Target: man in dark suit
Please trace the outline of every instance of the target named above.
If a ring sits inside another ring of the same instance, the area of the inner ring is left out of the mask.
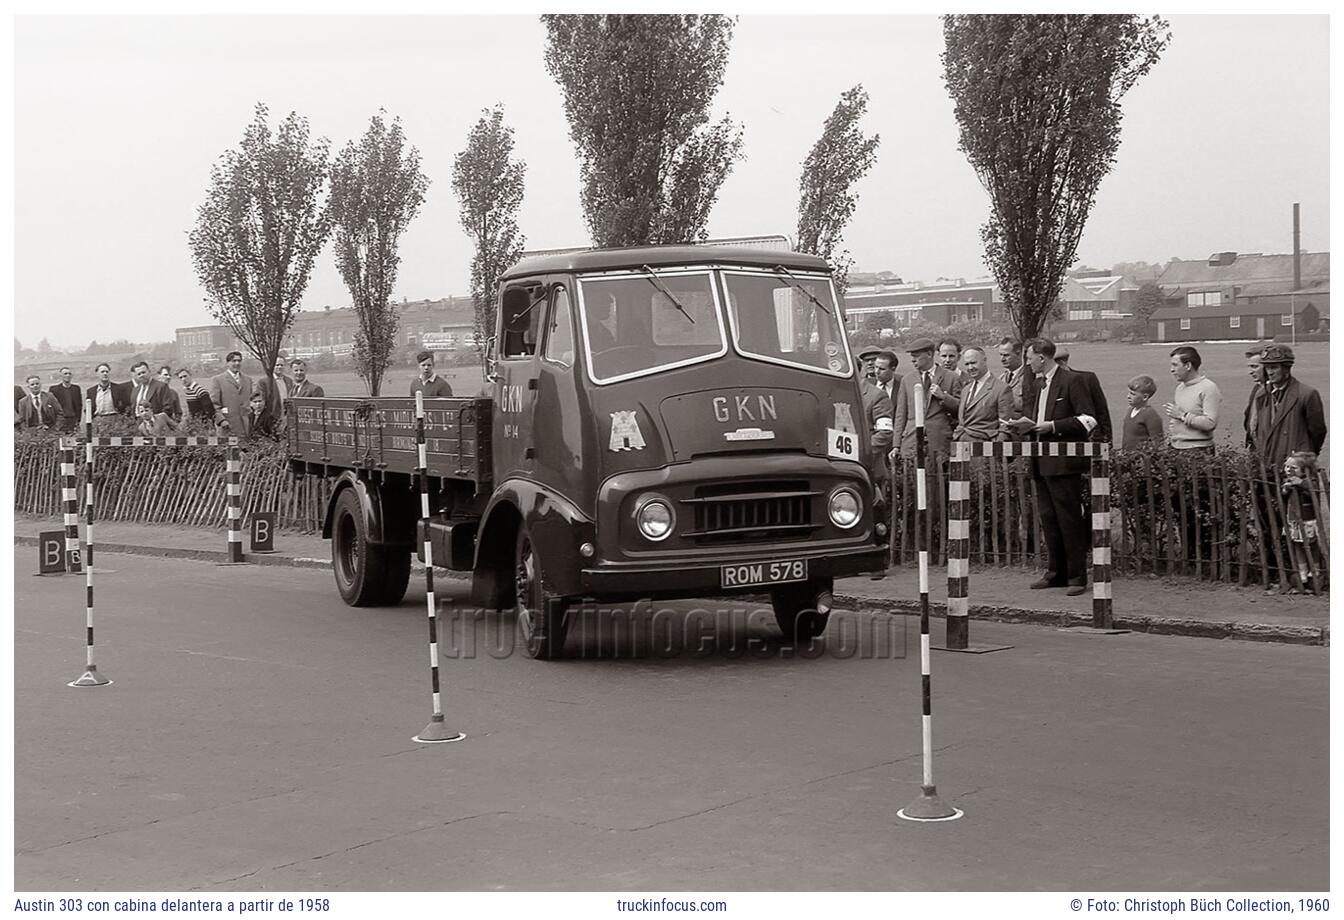
[[[61,410],[52,395],[41,390],[41,377],[35,374],[26,379],[29,391],[19,403],[17,408],[19,423],[22,427],[50,429],[58,425],[62,416]]]
[[[290,364],[293,382],[292,397],[324,397],[324,389],[307,378],[306,373],[306,362],[300,358],[294,358]]]
[[[1103,389],[1095,373],[1071,368],[1069,352],[1062,347],[1057,347],[1055,362],[1083,379],[1089,393],[1089,397],[1096,412],[1097,427],[1092,433],[1090,440],[1108,444],[1113,444],[1111,415]]]
[[[121,415],[130,415],[132,410],[131,383],[117,383],[110,380],[110,366],[105,362],[99,364],[96,369],[97,383],[87,389],[86,398],[94,403],[94,419],[96,434],[100,429],[101,425]]]
[[[1029,587],[1036,588],[1068,587],[1068,595],[1080,595],[1086,592],[1090,535],[1083,511],[1085,479],[1091,461],[1086,457],[1047,456],[1032,459],[1032,473],[1036,487],[1037,503],[1048,550],[1048,571]],[[1099,422],[1083,378],[1054,362],[1055,346],[1049,339],[1035,338],[1026,342],[1026,362],[1034,376],[1026,381],[1023,394],[1024,416],[1013,421],[1010,426],[1029,439],[1044,443],[1087,441]]]
[[[141,361],[132,366],[132,398],[135,418],[139,421],[138,429],[146,436],[161,436],[170,431],[176,430],[181,417],[180,403],[170,386],[151,376],[148,363]]]
[[[1002,424],[1015,416],[1012,393],[1004,382],[989,372],[984,350],[975,346],[964,349],[961,358],[964,364],[962,399],[957,417],[958,425],[954,432],[954,440],[980,442],[1009,439]]]
[[[929,338],[918,338],[907,347],[913,366],[913,370],[902,377],[895,389],[897,394],[893,423],[898,442],[897,451],[912,460],[915,455],[915,424],[916,420],[914,387],[918,384],[923,386],[926,441],[932,457],[946,457],[949,452],[955,416],[959,408],[962,383],[958,376],[946,368],[934,366],[934,344]]]
[[[62,416],[59,425],[62,432],[71,432],[82,418],[83,393],[80,387],[72,383],[73,372],[68,366],[60,368],[61,382],[51,386],[49,392],[61,410]]]

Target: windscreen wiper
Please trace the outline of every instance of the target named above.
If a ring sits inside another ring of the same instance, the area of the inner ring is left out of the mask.
[[[542,292],[537,299],[531,301],[525,309],[516,314],[513,319],[514,323],[528,315],[533,309],[547,298],[546,288],[542,288]]]
[[[833,315],[830,309],[799,283],[798,279],[782,265],[776,265],[773,270],[783,273],[789,280],[790,285],[803,294],[815,305],[829,316]]]
[[[666,286],[657,278],[656,274],[648,264],[640,266],[640,270],[647,273],[647,279],[662,293],[666,296],[675,308],[680,312],[693,324],[696,322],[689,312],[680,303]]]

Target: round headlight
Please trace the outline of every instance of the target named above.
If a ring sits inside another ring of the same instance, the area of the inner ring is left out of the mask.
[[[637,525],[642,535],[651,541],[660,541],[669,536],[672,531],[674,519],[672,510],[664,501],[657,499],[647,501],[640,506],[636,514]]]
[[[845,529],[851,528],[857,524],[861,518],[861,507],[858,495],[851,488],[841,487],[834,490],[831,494],[828,505],[828,513],[831,521],[838,527]]]

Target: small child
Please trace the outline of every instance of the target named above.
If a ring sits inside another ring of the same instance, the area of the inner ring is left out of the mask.
[[[1132,378],[1128,383],[1127,401],[1131,409],[1123,424],[1122,448],[1136,447],[1147,441],[1163,442],[1165,436],[1162,421],[1158,413],[1147,404],[1156,392],[1156,384],[1150,376],[1142,375]]]
[[[1314,582],[1320,577],[1316,562],[1317,530],[1317,517],[1311,486],[1317,472],[1316,455],[1308,450],[1290,453],[1284,463],[1282,493],[1285,504],[1285,536],[1289,539],[1302,589],[1319,588]]]

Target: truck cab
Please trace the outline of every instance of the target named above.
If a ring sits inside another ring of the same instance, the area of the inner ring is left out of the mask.
[[[551,658],[563,647],[570,605],[575,601],[769,594],[781,629],[790,639],[811,638],[827,625],[833,578],[885,568],[885,531],[875,519],[868,439],[855,372],[828,264],[815,256],[762,250],[681,246],[571,252],[522,260],[500,278],[497,328],[491,351],[493,489],[474,532],[477,602],[516,608],[531,654]]]

